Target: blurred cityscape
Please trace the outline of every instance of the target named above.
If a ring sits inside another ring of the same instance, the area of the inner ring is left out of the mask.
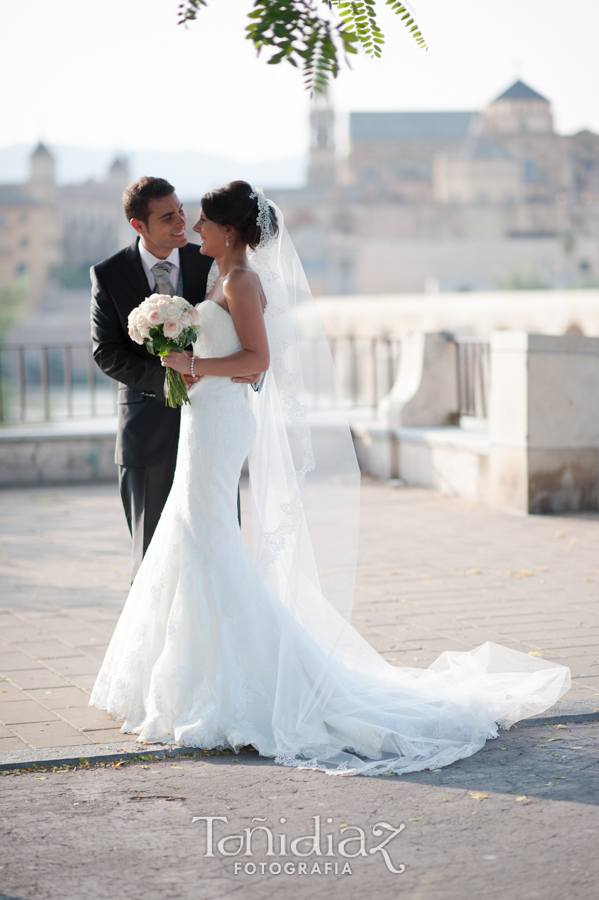
[[[570,136],[555,133],[550,101],[519,80],[481,111],[407,112],[354,112],[350,114],[350,152],[344,157],[335,151],[335,112],[324,98],[311,112],[311,142],[306,184],[299,188],[264,187],[283,210],[315,295],[336,295],[599,287],[599,136],[587,130]],[[130,177],[127,159],[117,155],[103,178],[72,184],[57,184],[55,158],[42,142],[31,152],[29,177],[22,183],[0,184],[0,285],[23,285],[32,311],[79,314],[87,303],[88,267],[130,242],[133,235],[122,214],[120,196]],[[190,223],[198,214],[200,197],[191,195],[185,195]]]
[[[334,111],[324,102],[312,112],[312,139],[307,188],[272,193],[283,209],[315,294],[364,294],[599,286],[599,136],[587,130],[568,136],[555,133],[550,101],[519,80],[481,111],[431,112],[351,112],[349,157],[340,159],[334,148]]]

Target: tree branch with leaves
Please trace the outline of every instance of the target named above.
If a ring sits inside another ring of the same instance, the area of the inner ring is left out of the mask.
[[[276,65],[285,61],[302,70],[307,90],[316,93],[325,91],[331,77],[336,78],[340,70],[342,56],[349,67],[349,57],[361,50],[373,58],[380,58],[385,40],[376,18],[376,0],[255,0],[246,29],[246,36],[255,46],[259,55],[264,48],[272,52],[267,64]],[[426,42],[408,6],[400,0],[384,0],[385,4],[396,14],[411,36],[421,48],[426,49]],[[186,24],[196,19],[201,8],[207,6],[207,0],[183,0],[179,7],[179,24]]]

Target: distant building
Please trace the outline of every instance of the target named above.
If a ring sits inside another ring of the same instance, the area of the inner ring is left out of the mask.
[[[0,185],[0,285],[23,284],[34,309],[55,302],[61,288],[84,288],[88,280],[88,269],[91,264],[113,253],[126,243],[129,237],[129,229],[122,212],[121,195],[128,182],[127,163],[122,159],[115,159],[105,179],[98,181],[91,179],[76,185],[56,185],[55,159],[41,142],[30,156],[30,178],[22,184]]]
[[[56,188],[54,180],[54,161],[46,149],[41,143],[32,154],[30,180],[24,185],[0,185],[0,287],[19,283],[27,286],[29,296],[37,301],[41,297],[50,270],[61,262],[61,226],[56,204]]]
[[[408,291],[490,289],[497,287],[552,287],[599,283],[599,136],[587,130],[568,137],[555,133],[550,102],[519,80],[480,112],[351,112],[349,157],[341,159],[335,154],[333,110],[321,99],[313,110],[310,161],[307,184],[303,189],[268,191],[283,210],[315,294],[392,293]]]
[[[299,189],[266,189],[282,209],[315,294],[359,294],[539,287],[599,286],[599,136],[587,130],[569,136],[555,133],[550,101],[519,80],[481,111],[407,112],[351,112],[349,156],[337,155],[334,138],[334,113],[326,98],[318,98],[311,113],[310,158],[306,185]],[[54,311],[71,309],[79,287],[78,309],[87,316],[87,267],[129,243],[133,234],[122,213],[121,194],[129,179],[126,161],[116,158],[104,179],[63,186],[56,184],[54,158],[42,143],[32,152],[30,178],[21,185],[0,185],[0,285],[24,280],[35,306]],[[199,203],[186,204],[190,224],[198,218]]]

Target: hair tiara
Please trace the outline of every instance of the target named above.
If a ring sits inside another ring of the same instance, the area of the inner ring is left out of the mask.
[[[257,201],[258,207],[258,215],[256,221],[257,226],[260,228],[260,239],[257,248],[258,250],[264,248],[275,236],[271,216],[271,207],[261,186],[253,189],[249,196]]]

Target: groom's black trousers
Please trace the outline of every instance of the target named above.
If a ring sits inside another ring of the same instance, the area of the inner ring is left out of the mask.
[[[132,556],[132,569],[131,580],[133,581],[152,538],[173,483],[176,461],[176,452],[153,466],[141,467],[119,466],[119,486],[126,518],[133,541]],[[237,506],[240,525],[240,496],[238,491]]]
[[[168,455],[163,461],[151,466],[141,467],[119,466],[119,484],[122,501],[129,529],[133,540],[132,555],[132,582],[135,577],[152,537],[172,486],[176,462],[176,452]]]

